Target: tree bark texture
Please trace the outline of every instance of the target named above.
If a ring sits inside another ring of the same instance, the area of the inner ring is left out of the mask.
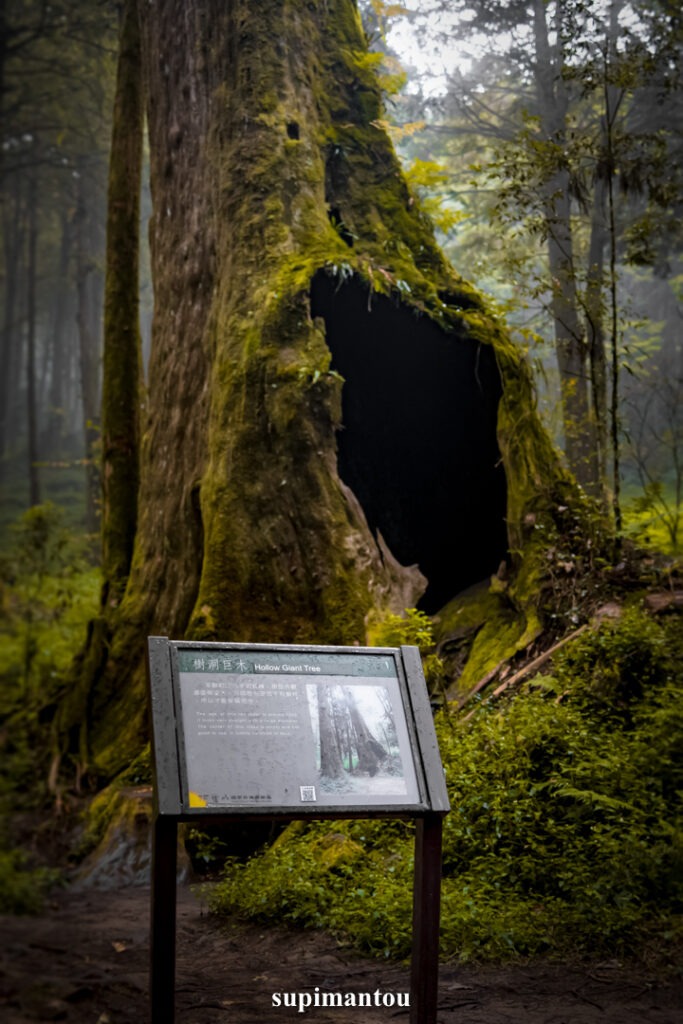
[[[415,603],[426,583],[414,566],[400,564],[381,537],[404,512],[398,499],[370,526],[363,503],[340,474],[336,450],[344,435],[344,381],[332,362],[330,343],[343,314],[369,352],[381,332],[388,353],[386,381],[379,374],[368,404],[398,388],[391,365],[391,338],[438,364],[453,351],[472,353],[469,382],[431,380],[447,409],[476,397],[476,408],[490,425],[489,482],[480,490],[476,473],[457,484],[480,517],[491,515],[529,592],[537,564],[520,555],[534,517],[565,503],[569,486],[535,414],[529,377],[515,350],[478,295],[443,259],[418,200],[410,195],[382,123],[380,92],[354,0],[265,0],[257,5],[243,0],[164,0],[139,5],[149,133],[153,216],[150,233],[155,304],[134,551],[124,597],[97,622],[57,721],[57,742],[105,776],[125,765],[144,737],[144,642],[147,635],[256,642],[363,643],[367,618],[376,608],[398,610]],[[427,463],[437,481],[454,473],[438,454],[449,430],[413,438],[431,402],[429,393],[412,421],[410,393],[394,414],[412,425],[402,436],[416,473]],[[482,576],[498,567],[500,541],[485,535]],[[458,449],[472,448],[476,430],[464,415]],[[391,438],[392,424],[379,415],[372,429]],[[426,504],[419,487],[402,504]],[[448,495],[438,516],[448,528]],[[466,555],[471,539],[463,536],[460,550]],[[430,508],[421,521],[428,534]],[[361,479],[372,487],[372,470]]]
[[[102,416],[102,530],[103,606],[116,606],[122,596],[130,568],[137,521],[137,500],[139,480],[139,411],[141,391],[141,346],[139,326],[139,205],[142,158],[142,93],[139,26],[136,0],[126,0],[122,14],[109,172],[104,320]]]

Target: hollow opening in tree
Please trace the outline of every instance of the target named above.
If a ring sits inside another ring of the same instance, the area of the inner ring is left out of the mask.
[[[492,347],[444,331],[428,317],[416,315],[407,305],[373,293],[355,277],[342,283],[322,271],[315,276],[311,290],[311,313],[325,320],[326,340],[332,354],[332,368],[343,376],[342,425],[337,437],[339,475],[359,499],[372,532],[380,534],[396,559],[404,565],[417,564],[429,582],[419,607],[433,614],[454,595],[496,571],[507,552],[506,517],[506,482],[496,435],[497,410],[501,394],[501,382]]]

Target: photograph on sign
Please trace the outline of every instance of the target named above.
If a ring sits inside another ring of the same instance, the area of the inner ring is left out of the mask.
[[[362,794],[364,798],[387,796],[407,797],[408,789],[403,767],[391,696],[387,687],[382,685],[338,685],[335,680],[328,683],[308,683],[306,687],[314,739],[317,772],[320,790],[327,796],[331,794]]]
[[[178,651],[180,722],[182,740],[181,773],[184,777],[185,801],[190,808],[256,808],[373,807],[414,806],[421,801],[397,670],[393,659],[377,655],[340,656],[312,653],[297,656],[285,652],[237,654],[185,649]]]

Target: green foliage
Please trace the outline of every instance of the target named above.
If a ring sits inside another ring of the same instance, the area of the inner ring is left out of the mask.
[[[661,480],[653,480],[646,483],[641,493],[624,505],[624,533],[639,545],[667,554],[675,555],[681,550],[681,525],[683,521],[683,507],[680,494],[674,486],[668,486]]]
[[[189,828],[184,838],[185,846],[195,867],[205,871],[225,862],[225,856],[227,848],[227,844],[216,836],[196,828]]]
[[[444,941],[448,949],[467,956],[496,956],[554,951],[634,952],[647,934],[672,928],[683,903],[680,789],[683,781],[680,701],[683,683],[673,655],[665,656],[672,632],[635,614],[622,624],[606,626],[569,647],[555,677],[534,680],[527,693],[497,712],[482,713],[468,732],[440,730],[453,810],[445,825]],[[631,658],[643,669],[647,688],[638,701],[628,680],[623,684],[632,701],[630,716],[605,714],[606,682],[616,687],[609,667],[612,657],[623,669]]]
[[[0,715],[5,727],[0,731],[0,811],[10,802],[14,793],[21,793],[22,807],[35,805],[44,796],[47,772],[44,760],[47,755],[43,722],[74,654],[82,645],[84,624],[97,608],[99,593],[99,572],[87,562],[86,540],[78,538],[65,528],[61,509],[50,504],[30,508],[12,527],[13,545],[0,559],[0,662],[1,666]]]
[[[0,559],[2,612],[0,623],[0,657],[5,681],[13,685],[12,700],[16,696],[17,688],[24,692],[32,688],[47,687],[66,667],[82,639],[83,624],[95,609],[99,587],[99,573],[87,561],[86,541],[73,535],[63,524],[63,510],[50,503],[29,508],[12,527],[13,545]]]
[[[373,646],[398,647],[405,645],[417,646],[420,651],[423,669],[430,692],[443,685],[444,666],[442,661],[434,651],[433,623],[429,616],[416,608],[404,609],[403,615],[386,612],[368,629],[369,641]]]
[[[405,175],[410,188],[420,197],[423,209],[427,212],[437,228],[443,235],[447,235],[468,215],[457,209],[447,203],[451,173],[443,166],[433,161],[428,161],[416,158],[406,168]]]
[[[5,557],[7,568],[15,574],[20,573],[26,576],[36,575],[40,581],[48,574],[61,572],[68,561],[73,540],[63,525],[63,516],[61,510],[55,505],[49,502],[28,509],[11,528],[14,540],[12,554]]]
[[[390,612],[385,614],[378,623],[373,633],[373,643],[378,646],[399,647],[403,645],[412,645],[417,646],[422,650],[428,649],[433,645],[432,624],[430,617],[425,613],[415,608],[405,609],[404,615],[398,615]]]
[[[445,821],[442,915],[442,953],[463,958],[494,959],[542,953],[615,955],[641,952],[643,941],[663,941],[679,933],[683,896],[683,702],[683,639],[678,616],[662,624],[635,610],[576,639],[556,657],[553,676],[533,678],[523,693],[501,706],[483,706],[469,723],[437,715],[437,728],[452,808]],[[387,956],[409,953],[412,832],[403,822],[337,822],[291,827],[263,854],[243,864],[233,863],[210,899],[213,909],[331,929],[364,950]],[[325,844],[353,842],[353,855],[330,862],[324,858]]]
[[[55,871],[44,868],[29,869],[26,856],[20,850],[0,850],[0,914],[25,914],[36,913],[40,911],[47,889],[57,881],[59,875]]]
[[[412,836],[412,826],[403,822],[348,821],[329,824],[320,822],[301,827],[291,826],[263,855],[244,864],[232,860],[228,865],[224,880],[209,891],[209,906],[216,912],[230,907],[251,918],[265,921],[275,918],[292,924],[330,929],[335,932],[352,936],[354,945],[368,952],[383,956],[402,955],[409,946],[411,925],[411,864],[392,850],[395,844],[400,850]]]
[[[587,632],[557,654],[555,660],[555,677],[560,684],[570,689],[573,700],[584,703],[590,711],[611,717],[628,715],[631,704],[643,697],[648,688],[666,680],[671,664],[673,637],[654,620],[634,609],[625,612],[617,622],[604,624],[600,629]]]

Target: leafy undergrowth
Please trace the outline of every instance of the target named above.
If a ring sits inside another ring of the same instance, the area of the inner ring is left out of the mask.
[[[10,542],[0,556],[0,810],[2,816],[19,811],[25,814],[43,806],[46,797],[49,753],[45,725],[63,673],[83,641],[84,625],[97,608],[100,583],[99,572],[90,562],[89,541],[72,533],[65,525],[64,511],[51,503],[29,508],[10,529]],[[59,874],[34,863],[34,858],[15,846],[17,840],[8,829],[0,833],[0,912],[29,913],[39,910],[45,893]]]
[[[444,825],[444,875],[442,895],[442,955],[480,960],[547,954],[638,955],[644,947],[663,949],[680,943],[683,896],[683,839],[681,816],[683,789],[683,633],[680,614],[656,619],[636,608],[587,632],[558,652],[548,675],[537,676],[504,703],[480,706],[470,721],[440,712],[437,725],[452,807]],[[231,862],[209,899],[213,910],[330,929],[364,951],[383,956],[404,956],[410,950],[413,837],[411,823],[357,821],[290,825],[269,849],[245,863]]]
[[[100,571],[91,564],[88,538],[77,536],[65,527],[63,509],[48,503],[30,508],[11,528],[11,547],[0,556],[0,656],[3,686],[3,711],[12,703],[49,692],[52,682],[60,676],[82,641],[84,625],[96,610],[100,583]]]
[[[680,553],[683,540],[683,509],[680,496],[673,482],[654,481],[640,491],[632,486],[627,488],[623,509],[624,531],[626,536],[641,548],[674,556]]]
[[[31,867],[29,859],[22,851],[10,849],[0,849],[0,914],[15,914],[36,913],[41,910],[45,896],[60,876],[58,871],[43,867]]]

